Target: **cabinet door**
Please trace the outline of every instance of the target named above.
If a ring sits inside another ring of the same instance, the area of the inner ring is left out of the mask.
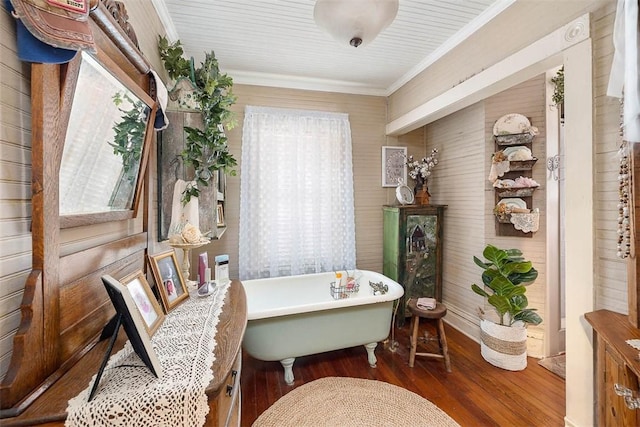
[[[446,206],[442,205],[414,206],[384,206],[384,231],[383,268],[383,274],[401,284],[405,291],[399,305],[397,315],[397,325],[402,326],[408,313],[406,309],[407,302],[410,298],[431,297],[441,301],[442,297],[442,244],[443,212]]]
[[[618,384],[631,390],[637,392],[638,390],[638,379],[625,364],[624,362],[612,348],[605,344],[604,373],[605,377],[604,386],[604,413],[600,416],[599,424],[609,427],[620,426],[635,426],[640,425],[640,410],[629,409],[625,403],[625,398],[616,394],[614,390],[614,385]]]
[[[440,295],[437,288],[439,269],[439,262],[438,215],[408,214],[402,230],[405,242],[404,256],[401,262],[403,266],[402,283],[405,287],[404,304],[411,298],[428,297],[439,299]]]

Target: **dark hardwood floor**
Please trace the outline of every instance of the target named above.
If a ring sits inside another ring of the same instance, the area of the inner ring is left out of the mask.
[[[446,331],[453,372],[447,373],[442,360],[417,356],[414,369],[408,366],[408,322],[401,328],[395,328],[395,339],[399,344],[394,352],[380,343],[376,349],[377,368],[371,368],[367,362],[366,350],[362,346],[315,355],[297,358],[293,367],[295,382],[293,386],[286,385],[283,376],[283,369],[279,362],[262,362],[244,354],[241,380],[242,392],[242,426],[251,426],[257,417],[282,396],[299,386],[317,379],[330,376],[349,376],[383,381],[403,387],[428,399],[447,413],[462,426],[563,426],[565,410],[565,384],[563,379],[538,365],[537,359],[530,358],[526,370],[513,372],[494,367],[481,358],[479,344],[447,325]],[[426,323],[422,328],[431,328]]]

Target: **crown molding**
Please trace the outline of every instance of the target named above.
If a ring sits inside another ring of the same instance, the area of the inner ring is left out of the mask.
[[[170,43],[176,42],[179,38],[178,33],[172,20],[169,13],[168,9],[164,0],[152,0],[152,3],[165,30],[166,37]]]

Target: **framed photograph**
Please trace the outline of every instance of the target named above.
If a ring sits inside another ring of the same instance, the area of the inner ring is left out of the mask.
[[[405,147],[391,146],[382,146],[382,187],[396,187],[399,183],[400,178],[405,185],[407,182],[407,169],[406,162],[407,148]]]
[[[160,295],[165,312],[167,313],[175,307],[189,296],[184,279],[180,270],[174,250],[170,250],[156,255],[150,255],[149,258],[154,278],[159,290]]]
[[[217,226],[220,227],[225,226],[224,215],[224,211],[223,206],[220,202],[217,206]]]
[[[153,349],[146,323],[131,292],[135,285],[130,288],[119,281],[108,275],[101,277],[104,285],[117,313],[134,350],[157,378],[162,378],[162,368],[159,360]],[[158,327],[163,318],[162,313],[156,314],[160,320],[156,319],[155,323]],[[95,389],[100,380],[97,376],[92,392],[95,393]],[[141,277],[145,278],[140,271]],[[119,331],[113,330],[115,334]],[[155,297],[151,300],[155,301]]]
[[[143,321],[146,330],[149,336],[152,336],[164,320],[164,314],[149,285],[143,272],[139,270],[123,278],[120,281],[131,297]]]

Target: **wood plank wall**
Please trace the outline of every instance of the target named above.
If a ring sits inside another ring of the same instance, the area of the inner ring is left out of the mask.
[[[538,272],[538,279],[527,287],[527,296],[530,306],[538,309],[538,313],[544,320],[547,315],[546,304],[546,290],[547,284],[546,267],[546,152],[545,95],[545,75],[540,75],[485,100],[485,144],[486,154],[485,199],[485,235],[486,243],[491,243],[504,248],[519,248],[527,259],[531,260]],[[531,238],[505,237],[496,236],[493,209],[495,205],[494,191],[486,177],[489,171],[491,154],[496,150],[493,138],[493,125],[501,116],[513,112],[522,114],[528,118],[533,126],[537,126],[539,133],[532,141],[532,155],[539,159],[532,171],[532,177],[541,185],[533,194],[533,207],[540,209],[540,228]],[[543,353],[544,325],[528,326],[528,354],[535,357],[541,357]]]
[[[426,153],[436,146],[440,152],[440,163],[435,169],[429,186],[433,203],[449,205],[445,215],[444,242],[444,301],[465,327],[470,335],[479,337],[477,327],[479,319],[475,309],[484,305],[484,300],[470,290],[471,283],[480,283],[480,270],[473,262],[473,255],[480,256],[486,244],[490,243],[503,248],[520,248],[540,272],[538,279],[528,290],[529,303],[538,309],[541,316],[545,317],[545,236],[544,219],[540,229],[532,238],[496,236],[493,209],[495,205],[494,191],[488,177],[492,155],[495,149],[492,133],[493,125],[497,119],[505,114],[516,112],[527,116],[540,131],[532,147],[533,155],[540,159],[534,169],[533,177],[542,185],[533,198],[534,207],[539,207],[543,217],[545,198],[544,187],[545,175],[544,76],[539,76],[426,126]],[[542,356],[543,327],[529,327],[530,342],[528,349],[530,356]]]
[[[449,205],[445,212],[443,256],[443,299],[448,308],[467,323],[476,326],[479,322],[475,309],[483,304],[483,300],[471,291],[470,284],[478,281],[479,272],[472,259],[474,254],[481,254],[485,243],[485,199],[491,196],[486,190],[487,156],[484,141],[484,105],[479,102],[456,113],[426,126],[426,139],[429,150],[435,147],[439,149],[439,165],[435,168],[429,184],[431,199],[434,203]]]
[[[2,1],[0,9],[0,203],[0,377],[6,372],[10,360],[13,336],[21,320],[19,309],[25,282],[31,268],[31,159],[31,116],[30,93],[30,66],[24,64],[18,59],[15,41],[15,26]]]
[[[617,228],[618,214],[617,205],[619,198],[618,189],[619,147],[620,103],[617,98],[608,97],[606,93],[613,56],[613,47],[612,34],[615,15],[615,9],[612,4],[594,17],[593,31],[594,97],[594,125],[595,157],[594,161],[595,185],[594,202],[596,206],[594,214],[596,240],[595,245],[595,305],[597,309],[607,309],[626,314],[628,313],[627,294],[627,274],[625,261],[617,257]]]

